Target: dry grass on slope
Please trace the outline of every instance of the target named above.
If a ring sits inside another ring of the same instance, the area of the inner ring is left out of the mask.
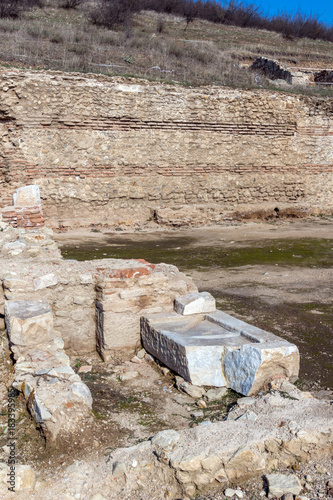
[[[89,10],[91,6],[87,2],[75,9],[62,9],[52,2],[42,8],[36,7],[26,12],[18,19],[0,19],[0,35],[1,39],[0,60],[4,65],[19,66],[67,71],[93,72],[111,75],[127,75],[168,82],[174,81],[187,85],[229,85],[235,87],[266,87],[270,85],[265,79],[241,67],[250,63],[258,56],[273,58],[291,66],[318,68],[333,68],[333,43],[306,39],[288,41],[279,34],[267,31],[214,24],[206,21],[196,20],[185,29],[186,23],[183,18],[151,12],[143,12],[134,17],[129,37],[121,26],[113,30],[108,30],[89,23]],[[331,95],[331,89],[310,89],[306,92]]]

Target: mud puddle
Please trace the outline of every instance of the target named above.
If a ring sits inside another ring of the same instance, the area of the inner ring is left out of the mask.
[[[273,242],[267,241],[259,242],[242,242],[241,246],[235,242],[220,242],[219,246],[194,245],[194,240],[189,237],[157,238],[158,239],[145,241],[140,237],[136,238],[108,239],[107,243],[90,243],[70,246],[66,245],[61,248],[63,257],[67,259],[86,260],[107,258],[128,259],[135,259],[142,258],[153,263],[163,262],[175,265],[182,271],[188,271],[194,269],[209,269],[213,267],[235,267],[247,265],[287,265],[301,267],[317,267],[328,268],[333,267],[333,241],[329,239],[278,239]]]

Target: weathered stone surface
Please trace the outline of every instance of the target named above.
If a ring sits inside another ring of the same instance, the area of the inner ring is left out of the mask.
[[[329,403],[313,399],[289,400],[284,407],[272,406],[267,410],[270,399],[274,398],[274,393],[256,397],[253,407],[258,416],[257,421],[222,421],[199,426],[178,432],[176,445],[162,450],[152,442],[146,448],[142,442],[139,447],[126,448],[113,451],[110,457],[113,463],[120,462],[125,463],[127,470],[127,485],[139,475],[140,465],[131,473],[131,465],[135,459],[139,465],[141,461],[150,461],[152,457],[158,457],[148,478],[162,470],[165,475],[172,471],[173,475],[168,477],[168,485],[180,485],[182,491],[175,493],[175,498],[183,498],[190,484],[194,496],[210,491],[212,487],[231,487],[239,493],[234,495],[241,499],[241,490],[233,488],[250,477],[260,476],[281,465],[285,467],[294,464],[299,458],[300,450],[304,455],[304,460],[314,460],[318,457],[330,456],[333,449],[333,434],[331,423],[332,411]],[[305,435],[291,436],[285,426],[281,426],[281,421],[288,422],[293,417],[308,436],[315,435],[318,441],[311,443]]]
[[[256,413],[253,412],[249,410],[247,411],[237,418],[235,419],[238,421],[246,420],[255,421],[257,420],[257,416]]]
[[[39,186],[35,185],[29,185],[22,187],[18,188],[13,195],[13,200],[14,206],[19,207],[31,207],[41,205],[40,191]]]
[[[298,376],[299,366],[299,354],[296,346],[270,333],[236,319],[220,311],[203,315],[198,314],[185,316],[175,313],[150,315],[141,319],[141,328],[142,342],[146,350],[188,381],[195,385],[208,385],[220,387],[226,386],[246,396],[256,393],[270,381],[276,379],[289,379],[294,382]]]
[[[220,388],[218,389],[210,389],[204,394],[204,398],[208,401],[211,402],[209,401],[219,400],[223,398],[228,392],[226,388]]]
[[[140,337],[140,317],[144,314],[172,311],[175,297],[184,294],[184,292],[197,290],[193,283],[173,266],[159,265],[153,265],[142,260],[124,262],[131,263],[131,267],[120,266],[111,273],[108,269],[106,278],[101,280],[97,288],[96,314],[97,320],[97,333],[98,349],[103,359],[108,360],[113,349],[134,346]]]
[[[161,448],[166,449],[172,449],[180,439],[180,435],[177,431],[170,429],[172,430],[168,430],[162,431],[156,434],[152,439],[152,444]]]
[[[178,389],[186,393],[192,397],[196,399],[200,398],[205,394],[205,390],[201,387],[194,385],[191,384],[187,382],[181,377],[176,377],[176,384],[175,384],[177,388]]]
[[[92,366],[90,365],[84,365],[79,368],[78,373],[88,373],[92,371]]]
[[[21,238],[17,240],[12,242],[5,243],[2,248],[3,251],[6,251],[11,252],[12,255],[17,255],[22,252],[25,248],[26,247],[26,243],[24,238]]]
[[[34,279],[34,288],[37,292],[37,290],[41,290],[45,288],[54,286],[58,284],[58,280],[55,274],[54,273],[50,273],[45,275],[38,278]]]
[[[158,314],[145,317],[141,319],[141,330],[142,342],[146,350],[188,381],[195,385],[225,386],[226,382],[221,369],[221,358],[224,348],[222,342],[214,342],[214,338],[221,331],[216,325],[207,322],[202,315],[188,316],[181,316],[174,312],[168,315]],[[201,334],[208,329],[212,334],[205,336]]]
[[[97,493],[93,495],[90,500],[107,500],[105,496],[104,497],[101,493]]]
[[[107,259],[81,262],[61,259],[60,253],[53,239],[53,232],[48,228],[28,230],[9,227],[0,232],[0,277],[3,287],[4,297],[0,296],[0,327],[4,313],[4,299],[12,301],[27,300],[46,300],[52,307],[54,314],[54,329],[62,334],[67,353],[78,355],[94,351],[96,347],[96,311],[97,313],[97,328],[100,351],[105,357],[114,355],[113,349],[128,347],[135,348],[140,336],[140,316],[142,312],[172,310],[175,297],[197,289],[192,280],[181,273],[174,266],[164,265],[153,266],[149,263],[136,260]],[[6,243],[15,243],[14,250],[2,250]],[[144,268],[148,274],[134,277],[138,269]],[[134,275],[130,278],[108,278],[118,274]],[[38,248],[38,259],[30,255],[29,250]],[[19,252],[16,257],[12,255],[12,251]],[[133,296],[126,294],[134,290]]]
[[[16,481],[15,489],[20,490],[27,490],[32,488],[35,482],[35,473],[31,466],[19,464],[15,467],[16,479],[15,483]]]
[[[17,301],[5,301],[5,319],[9,338],[11,343],[18,346],[36,346],[50,341],[52,336],[53,328],[53,317],[51,307],[47,302]]]
[[[7,131],[2,147],[7,166],[1,175],[1,199],[8,198],[18,178],[37,183],[41,188],[46,213],[53,218],[54,223],[63,227],[85,225],[99,220],[104,224],[131,226],[138,221],[146,223],[154,209],[159,222],[176,225],[219,222],[230,213],[229,206],[269,205],[271,211],[285,203],[292,207],[318,207],[322,210],[331,209],[333,185],[329,142],[331,122],[330,110],[326,99],[267,91],[213,88],[186,88],[163,84],[141,84],[142,92],[136,93],[138,84],[131,80],[126,86],[134,91],[123,92],[123,84],[105,76],[103,82],[93,75],[43,74],[29,70],[6,72],[1,75],[1,101],[10,120],[2,125]],[[106,147],[105,134],[110,134],[111,148]],[[43,150],[43,162],[34,152]],[[10,82],[10,93],[2,90]],[[201,211],[189,210],[200,204]],[[138,99],[133,107],[133,95]],[[18,128],[11,123],[21,123]],[[9,184],[5,176],[13,180]],[[129,129],[132,140],[128,141]]]
[[[297,495],[301,492],[302,488],[300,481],[296,475],[287,475],[275,473],[271,474],[267,474],[266,479],[268,484],[269,492],[269,498],[281,498],[284,494],[291,493],[294,495]]]
[[[184,296],[175,299],[174,310],[178,313],[184,315],[199,314],[212,312],[216,310],[216,304],[215,299],[210,293],[206,292],[202,292],[197,294],[188,294]]]
[[[89,419],[92,405],[92,399],[90,391],[70,366],[70,360],[63,350],[64,344],[62,339],[55,337],[52,327],[52,313],[51,308],[47,302],[20,301],[6,301],[5,307],[6,317],[6,323],[12,351],[16,360],[13,376],[13,387],[22,392],[27,400],[27,405],[32,416],[45,435],[48,444],[59,445],[64,437],[68,438],[75,433],[82,424],[82,418]]]
[[[228,498],[231,498],[235,496],[239,498],[243,498],[243,494],[241,490],[237,490],[229,488],[228,488],[224,491],[224,495]]]
[[[239,398],[237,401],[237,403],[240,408],[246,408],[253,405],[256,401],[256,399],[252,397],[242,397],[244,398]]]
[[[140,375],[139,374],[137,371],[127,371],[120,375],[119,377],[122,382],[124,382],[135,379],[136,378]]]

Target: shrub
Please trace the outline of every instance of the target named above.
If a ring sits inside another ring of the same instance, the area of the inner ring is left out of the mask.
[[[165,20],[161,17],[159,17],[157,21],[156,31],[160,34],[164,32],[165,30]]]
[[[32,7],[36,6],[43,7],[42,0],[0,0],[0,18],[2,19],[9,18],[16,19],[20,16],[23,11],[27,10]]]
[[[62,0],[60,4],[60,7],[66,9],[74,9],[80,5],[84,3],[85,0]]]
[[[231,25],[243,27],[250,27],[279,32],[286,38],[292,39],[305,37],[313,39],[319,39],[333,41],[333,27],[320,22],[316,16],[312,15],[307,16],[300,13],[293,15],[285,13],[269,18],[265,17],[255,5],[250,3],[245,3],[241,0],[231,0],[227,3],[222,4],[215,0],[137,0],[136,5],[136,10],[148,9],[169,14],[180,15],[184,17],[186,21],[185,30],[192,21],[196,18],[204,19],[211,22]],[[123,0],[126,4],[127,0]]]
[[[12,18],[14,19],[19,17],[23,8],[23,4],[15,0],[0,0],[0,18]]]
[[[91,11],[90,16],[91,21],[96,25],[103,26],[110,29],[117,24],[123,24],[126,26],[130,24],[131,18],[133,13],[141,10],[140,6],[140,2],[136,2],[136,0],[101,0],[95,9]]]

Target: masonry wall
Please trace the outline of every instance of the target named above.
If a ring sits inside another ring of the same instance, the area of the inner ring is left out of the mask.
[[[221,88],[188,88],[158,84],[129,79],[115,79],[99,76],[25,71],[2,71],[0,75],[0,199],[3,206],[11,202],[11,195],[16,187],[34,182],[40,186],[45,217],[55,225],[86,225],[99,222],[110,225],[142,223],[151,217],[154,211],[160,207],[178,208],[184,205],[214,205],[223,215],[243,207],[277,206],[284,205],[330,212],[333,208],[333,105],[330,100],[256,90],[244,91]]]

